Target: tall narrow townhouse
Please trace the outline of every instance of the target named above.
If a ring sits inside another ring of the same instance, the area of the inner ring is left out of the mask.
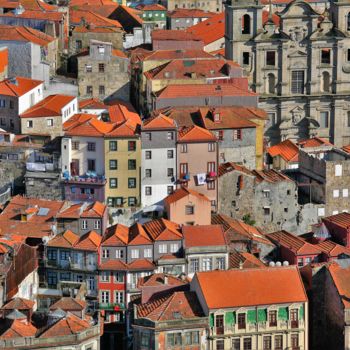
[[[149,206],[158,203],[173,192],[175,186],[176,172],[176,140],[177,136],[176,127],[176,121],[161,114],[157,116],[149,119],[144,122],[141,132],[141,146],[142,150],[141,163],[141,202],[143,206]]]
[[[140,179],[141,157],[141,145],[139,125],[130,118],[123,123],[117,126],[105,135],[105,150],[104,154],[107,184],[106,189],[106,196],[108,205],[115,207],[135,207],[140,205]]]
[[[177,171],[178,175],[177,180],[178,187],[183,186],[197,191],[208,197],[211,202],[212,211],[217,211],[217,175],[218,151],[217,138],[209,131],[197,126],[191,126],[178,131],[177,150]],[[188,214],[192,214],[190,211]]]

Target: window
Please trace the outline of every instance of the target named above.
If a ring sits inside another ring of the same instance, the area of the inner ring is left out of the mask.
[[[250,34],[250,29],[251,23],[250,23],[251,21],[250,16],[248,14],[244,14],[246,15],[243,15],[242,20],[242,34]]]
[[[270,190],[263,190],[263,197],[266,198],[270,198]]]
[[[117,170],[118,166],[118,161],[116,160],[109,160],[109,169],[112,170]]]
[[[242,129],[234,129],[233,132],[233,140],[242,140]]]
[[[92,72],[92,66],[90,65],[85,65],[85,72],[90,73]]]
[[[10,100],[10,104],[8,105],[10,105],[10,109],[14,109],[14,101]]]
[[[96,230],[101,229],[101,221],[99,220],[95,220],[94,223],[94,229]]]
[[[304,266],[304,262],[303,258],[298,258],[297,262],[298,266],[299,267],[303,267]]]
[[[128,151],[135,151],[136,149],[136,141],[128,141]]]
[[[213,172],[215,172],[216,168],[216,166],[215,162],[208,162],[207,165],[207,171],[208,173]]]
[[[320,112],[320,128],[328,128],[329,126],[329,112],[327,111],[323,111],[325,112]]]
[[[340,164],[336,164],[335,167],[335,176],[342,176],[342,165]]]
[[[79,150],[79,142],[75,141],[72,141],[72,147],[71,145],[72,149],[73,150]]]
[[[96,163],[95,159],[88,159],[87,162],[88,160],[88,164],[87,168],[89,168],[86,170],[94,172],[96,171],[96,167],[95,163]]]
[[[243,349],[246,350],[251,350],[252,348],[252,342],[251,338],[244,338],[243,343]]]
[[[115,282],[119,283],[123,283],[124,281],[124,274],[120,272],[114,272],[114,278]]]
[[[93,93],[93,87],[91,86],[87,86],[86,89],[86,94],[88,95],[92,95]]]
[[[150,334],[148,333],[142,332],[141,337],[141,346],[144,347],[149,348],[150,346],[149,341],[150,343]]]
[[[124,301],[124,292],[120,291],[116,291],[115,294],[115,302],[118,303],[123,303]]]
[[[101,278],[100,276],[101,282],[109,282],[110,278],[109,273],[108,271],[102,271],[101,274]]]
[[[178,252],[179,248],[179,245],[176,243],[174,243],[170,245],[170,251],[171,253],[175,253]]]
[[[330,80],[330,74],[327,72],[323,72],[322,75],[322,91],[325,92],[330,92],[331,87]]]
[[[184,176],[182,175],[188,174],[188,163],[180,163],[180,175]]]
[[[187,144],[181,144],[180,147],[180,152],[183,153],[187,153]]]
[[[47,125],[48,127],[52,127],[54,124],[54,120],[52,119],[47,119]]]
[[[185,332],[185,345],[194,345],[199,344],[199,331],[193,331],[189,332]]]
[[[269,326],[272,327],[277,326],[277,311],[275,310],[271,310],[270,312],[269,310],[268,316],[269,322]]]
[[[146,140],[151,141],[152,139],[152,134],[150,133],[145,133]]]
[[[145,151],[145,159],[152,159],[152,151]]]
[[[281,335],[276,335],[274,338],[274,346],[275,350],[282,350],[283,348],[283,336]]]
[[[312,262],[312,258],[310,257],[306,257],[305,260],[305,264],[310,264]]]
[[[109,181],[109,187],[112,188],[117,188],[118,186],[118,179],[116,178],[110,178]]]
[[[350,12],[347,16],[347,31],[350,31]]]
[[[145,195],[147,196],[151,196],[152,194],[152,187],[148,186],[146,186],[145,189]]]
[[[186,205],[185,208],[185,214],[188,215],[194,215],[194,206],[192,205]]]
[[[136,170],[136,159],[129,159],[128,162],[128,170]]]
[[[88,142],[87,147],[88,151],[92,151],[95,152],[96,150],[96,143],[92,142]]]
[[[270,215],[270,207],[264,207],[263,209],[265,217],[266,216]]]
[[[33,121],[32,120],[28,120],[27,123],[27,128],[33,128]]]
[[[225,344],[223,339],[220,339],[216,340],[216,350],[223,350],[225,349],[224,344]]]
[[[215,143],[208,143],[208,152],[215,152]]]
[[[218,257],[220,258],[216,258],[216,265],[217,269],[221,270],[225,270],[225,258],[223,257]]]
[[[274,74],[270,73],[269,73],[267,77],[267,85],[268,83],[267,89],[267,93],[272,94],[274,94],[275,93],[276,79]]]
[[[304,71],[292,71],[292,79],[291,92],[297,94],[303,94],[304,92]]]
[[[169,177],[173,177],[174,175],[174,169],[172,168],[167,168],[167,176]]]
[[[190,262],[190,272],[194,272],[192,273],[199,271],[199,259],[195,258],[197,259],[191,259]]]
[[[85,230],[86,228],[87,230],[87,220],[82,220],[81,223],[81,229]]]
[[[99,88],[99,95],[100,95],[104,96],[105,94],[105,86],[100,85]]]
[[[215,181],[208,181],[207,184],[207,189],[210,190],[215,190]]]
[[[263,350],[270,350],[272,349],[272,345],[271,336],[264,336],[263,339]]]
[[[324,64],[330,64],[331,62],[331,49],[325,48],[327,49],[322,49],[321,52],[321,63]]]
[[[50,287],[53,286],[56,288],[57,282],[57,274],[54,272],[49,271],[48,274],[48,284]]]
[[[112,151],[117,151],[118,147],[117,146],[117,141],[109,141],[109,150]]]
[[[239,313],[237,317],[238,329],[245,329],[246,327],[246,314],[244,313]]]
[[[102,258],[109,258],[109,249],[103,249],[102,252]]]
[[[234,339],[232,341],[232,350],[240,350],[240,339],[238,338]]]
[[[336,189],[334,190],[333,191],[333,198],[338,198],[339,196],[339,191],[340,190]]]
[[[299,310],[297,309],[292,309],[290,312],[291,328],[298,328],[298,314]]]
[[[250,60],[250,56],[249,52],[243,52],[242,55],[242,64],[245,65],[249,65]]]
[[[167,253],[167,245],[165,244],[160,244],[159,247],[159,253]]]
[[[82,48],[82,41],[80,40],[76,40],[75,45],[77,51],[81,50]]]
[[[55,250],[49,249],[47,252],[47,256],[48,260],[57,260],[57,250]]]
[[[98,70],[100,73],[104,73],[105,71],[105,67],[104,63],[99,63],[98,66]]]
[[[173,159],[173,154],[174,154],[173,150],[167,150],[167,158],[169,159]]]
[[[128,197],[128,205],[129,207],[136,206],[137,202],[136,197]]]
[[[212,258],[203,258],[202,261],[202,265],[203,271],[211,271],[212,269]]]
[[[101,303],[109,303],[110,301],[110,296],[109,291],[101,291]]]
[[[276,52],[274,51],[267,51],[266,54],[266,65],[271,66],[275,66],[275,64]]]
[[[342,196],[344,197],[348,197],[348,189],[343,189],[342,192]]]
[[[140,258],[139,257],[139,250],[137,249],[132,249],[131,252],[131,258],[136,259]]]
[[[120,249],[117,249],[116,252],[116,258],[119,259],[123,258],[124,256],[124,251]]]
[[[147,258],[152,258],[152,249],[150,248],[146,248],[148,249],[144,249],[144,257]]]
[[[128,178],[128,188],[136,188],[136,178]]]
[[[174,186],[167,186],[167,193],[168,195],[172,194],[174,190],[173,187]]]
[[[224,334],[224,316],[222,315],[216,315],[215,320],[216,334]]]
[[[170,347],[178,347],[182,345],[182,333],[180,332],[176,332],[178,333],[168,333],[167,336],[167,346]]]
[[[103,46],[98,46],[98,53],[100,54],[104,54],[105,52],[105,47]]]
[[[172,132],[167,132],[167,140],[173,140],[174,136],[174,133]]]

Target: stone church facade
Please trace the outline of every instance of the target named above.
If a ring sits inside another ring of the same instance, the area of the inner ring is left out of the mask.
[[[286,139],[298,140],[316,136],[328,139],[337,146],[350,145],[350,2],[346,0],[340,1],[334,0],[328,2],[326,11],[321,14],[315,11],[307,2],[295,0],[279,11],[270,16],[259,0],[230,0],[226,1],[225,36],[226,57],[240,63],[245,70],[245,74],[249,77],[250,87],[260,95],[259,107],[265,109],[269,115],[269,122],[266,128],[266,139],[269,144],[274,144]]]

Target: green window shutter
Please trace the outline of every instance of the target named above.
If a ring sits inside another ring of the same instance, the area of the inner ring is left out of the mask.
[[[256,317],[257,319],[256,315],[257,316],[256,314],[256,310],[248,310],[247,315],[247,322],[250,323],[256,323]]]
[[[235,322],[235,317],[234,312],[226,312],[225,315],[225,325],[230,325],[230,326],[234,324]]]
[[[302,321],[304,318],[304,306],[302,305],[299,310],[299,317]]]
[[[281,320],[288,320],[288,308],[284,308],[286,307],[282,308],[279,308],[278,313],[278,319]]]
[[[211,328],[214,327],[214,314],[210,314],[209,317],[209,324]]]
[[[267,310],[265,309],[259,309],[258,312],[258,322],[266,322],[267,320]]]

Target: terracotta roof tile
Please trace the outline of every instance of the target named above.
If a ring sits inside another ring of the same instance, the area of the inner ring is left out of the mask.
[[[102,239],[100,235],[94,231],[90,231],[79,238],[79,239],[74,245],[74,249],[84,250],[87,251],[98,251],[100,244]]]
[[[95,98],[90,98],[88,99],[84,99],[79,101],[79,108],[82,109],[106,109],[109,107],[100,100]]]
[[[172,129],[176,128],[176,124],[174,120],[162,114],[158,114],[160,115],[145,120],[142,127],[142,130],[155,130],[168,129]]]
[[[47,246],[52,247],[72,248],[73,248],[76,243],[78,242],[79,238],[79,236],[71,231],[70,230],[66,230],[63,234],[60,234],[56,236],[47,243]]]
[[[153,220],[144,224],[143,223],[143,227],[148,234],[154,241],[161,240],[178,240],[182,239],[182,234],[178,231],[179,229],[179,225],[168,220],[161,218],[163,219],[159,219]]]
[[[264,24],[268,22],[269,18],[269,11],[263,10],[262,15],[262,23]],[[272,15],[272,19],[273,23],[277,26],[279,26],[280,22],[280,18],[277,14],[273,13]]]
[[[104,246],[114,246],[127,245],[128,243],[128,238],[129,228],[126,226],[121,224],[117,224],[107,228],[105,233],[102,239],[101,245]]]
[[[3,310],[28,310],[32,309],[35,303],[34,301],[23,298],[16,297],[12,299],[0,308]]]
[[[180,41],[200,41],[201,39],[195,34],[181,30],[167,30],[159,29],[157,30],[152,30],[151,35],[152,41],[159,40]]]
[[[281,304],[299,302],[307,302],[307,298],[301,277],[296,266],[289,266],[291,267],[247,269],[235,269],[224,271],[198,272],[193,279],[197,279],[206,304],[210,310],[215,309],[243,307],[264,305]],[[225,286],[225,288],[221,288],[218,294],[218,286]]]
[[[184,245],[185,249],[189,248],[198,247],[221,246],[226,246],[226,242],[223,230],[221,225],[196,225],[194,226],[183,226],[182,231],[184,238]]]
[[[76,299],[71,297],[63,297],[60,299],[52,305],[51,305],[49,309],[51,310],[55,310],[60,309],[66,311],[80,311],[84,310],[86,306],[86,302],[81,300]]]
[[[273,146],[269,147],[267,151],[271,157],[281,156],[286,162],[297,162],[298,160],[299,149],[297,145],[290,140],[288,139],[286,140]]]
[[[128,270],[131,271],[145,271],[152,270],[152,271],[156,269],[155,265],[149,260],[147,259],[135,259],[134,261],[129,264],[128,265]]]
[[[18,97],[23,95],[37,87],[42,84],[43,84],[43,81],[30,79],[28,78],[20,77],[17,77],[13,78],[9,78],[4,80],[0,82],[0,95],[12,96],[16,96]]]
[[[213,17],[217,14],[213,12],[210,12],[198,9],[183,9],[179,8],[172,11],[169,11],[167,16],[170,18],[211,18]]]
[[[0,72],[5,72],[6,67],[8,67],[8,48],[6,47],[2,47],[4,48],[0,48]]]
[[[317,248],[330,257],[337,257],[342,254],[350,256],[350,249],[336,243],[332,241],[326,240],[327,241],[318,242],[320,243],[316,244]]]
[[[109,27],[122,28],[122,25],[118,22],[120,21],[110,19],[102,16],[90,10],[77,9],[77,10],[70,8],[70,24],[74,26],[75,25],[79,25],[82,23],[82,19],[83,19],[88,23],[97,27],[101,26],[102,27]]]
[[[41,101],[30,108],[20,115],[21,118],[34,118],[41,117],[58,116],[62,116],[62,109],[76,98],[75,96],[57,95],[50,95]]]
[[[209,131],[196,125],[194,125],[187,128],[185,128],[180,131],[179,130],[178,142],[213,142],[217,141],[217,140],[216,136]]]
[[[144,11],[165,11],[166,13],[167,9],[163,6],[159,4],[155,3],[153,4],[141,4],[136,7],[136,8],[141,10]]]
[[[220,164],[219,167],[218,172],[218,176],[220,177],[233,171],[237,171],[245,174],[246,175],[254,176],[254,175],[251,170],[239,164],[232,162],[225,162],[227,163]]]
[[[334,263],[332,263],[328,268],[330,274],[333,280],[338,292],[339,296],[343,303],[345,308],[348,309],[350,308],[350,267],[344,268],[343,268],[338,265]]]
[[[252,254],[247,252],[237,252],[237,251],[231,254],[230,255],[229,260],[229,264],[230,268],[256,268],[258,267],[265,268],[266,266],[263,262]]]
[[[309,139],[298,141],[298,145],[302,148],[311,148],[323,146],[334,146],[329,141],[323,138],[318,137],[314,137]]]
[[[350,213],[342,212],[344,213],[341,213],[323,218],[322,220],[326,225],[326,227],[328,222],[329,222],[343,228],[349,229],[350,227]]]
[[[187,196],[194,196],[201,200],[207,201],[210,202],[210,200],[204,195],[203,194],[191,189],[189,189],[185,187],[181,187],[173,192],[173,193],[167,196],[164,200],[165,203],[169,205],[178,201]]]
[[[86,207],[86,208],[82,213],[81,217],[85,218],[90,217],[98,217],[102,218],[107,209],[107,206],[104,204],[98,201],[95,201],[95,202]]]
[[[9,12],[2,14],[0,14],[0,17],[5,17],[22,18],[29,19],[46,20],[50,20],[56,22],[64,21],[65,16],[65,12],[54,11],[32,10],[25,10],[24,12],[20,13]]]
[[[256,180],[259,182],[265,181],[273,183],[281,182],[284,181],[293,182],[293,180],[281,172],[279,172],[273,169],[264,170],[266,169],[262,170],[253,170],[252,173],[255,177],[256,175]]]
[[[148,51],[144,50],[144,52],[140,53],[138,52],[132,53],[132,61],[160,61],[164,60],[185,59],[189,59],[193,58],[200,59],[206,58],[215,60],[217,58],[203,50],[187,49],[185,50],[164,50]]]
[[[109,271],[107,270],[114,271],[127,271],[128,269],[128,264],[127,264],[122,261],[118,259],[109,259],[109,260],[101,262],[99,265],[99,270],[100,270]]]
[[[15,338],[34,337],[37,331],[37,328],[30,323],[20,320],[17,319],[13,320],[10,326],[1,334],[0,338],[4,339]]]
[[[102,121],[97,119],[96,116],[90,116],[80,114],[78,117],[72,116],[68,121],[63,124],[63,127],[67,136],[78,136],[103,137],[107,133],[113,130],[115,126],[114,124],[108,123]],[[70,120],[74,117],[73,121]]]
[[[104,135],[107,137],[117,138],[119,137],[123,138],[128,137],[137,137],[138,135],[139,127],[138,129],[139,124],[138,124],[131,119],[127,119],[127,120],[122,123],[123,124],[118,124],[114,125],[114,128],[109,131]]]

